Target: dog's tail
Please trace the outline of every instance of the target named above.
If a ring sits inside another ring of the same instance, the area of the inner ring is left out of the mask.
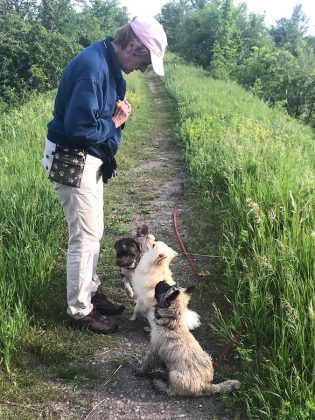
[[[228,380],[218,384],[211,384],[200,394],[194,394],[189,390],[187,388],[187,392],[183,392],[177,393],[172,392],[171,388],[164,380],[160,379],[152,379],[152,383],[155,388],[161,392],[166,393],[171,396],[176,395],[189,396],[193,395],[197,396],[204,395],[210,395],[225,392],[229,392],[240,388],[240,382],[236,380]]]
[[[199,327],[201,323],[199,314],[194,311],[188,309],[184,312],[183,316],[183,320],[185,325],[189,330],[193,330]]]
[[[231,392],[231,391],[239,389],[241,384],[240,383],[238,380],[226,380],[226,381],[216,384],[210,383],[207,389],[207,394],[213,394],[225,392]]]

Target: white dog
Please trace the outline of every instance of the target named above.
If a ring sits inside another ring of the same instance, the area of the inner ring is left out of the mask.
[[[173,249],[161,241],[157,241],[149,246],[148,250],[142,257],[138,265],[134,271],[132,279],[132,284],[136,299],[136,303],[131,321],[135,321],[139,313],[145,315],[151,327],[154,317],[154,310],[155,300],[154,296],[155,290],[155,286],[162,280],[166,281],[170,286],[175,284],[169,267],[170,263],[174,257],[178,255]],[[186,326],[191,330],[200,326],[199,315],[195,312],[187,309],[184,317]]]

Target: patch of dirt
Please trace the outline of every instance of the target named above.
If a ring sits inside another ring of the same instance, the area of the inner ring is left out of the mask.
[[[142,331],[147,322],[139,318],[135,323],[129,320],[132,313],[130,304],[127,309],[119,318],[120,329],[116,335],[117,339],[116,345],[111,350],[102,350],[86,362],[98,371],[98,378],[81,387],[80,398],[89,402],[85,407],[70,403],[69,410],[70,417],[84,419],[109,419],[130,420],[143,419],[150,420],[185,419],[189,420],[230,419],[235,417],[228,410],[222,408],[221,397],[183,398],[168,397],[153,388],[149,379],[135,377],[133,372],[138,360],[144,356],[149,344],[149,335]],[[162,240],[175,249],[180,255],[173,260],[171,267],[175,279],[181,285],[189,285],[198,283],[182,251],[174,231],[173,218],[174,207],[186,181],[183,154],[174,136],[172,128],[173,121],[166,103],[169,99],[158,85],[154,76],[150,73],[149,82],[151,91],[155,98],[157,130],[146,150],[149,158],[136,167],[130,169],[130,177],[136,177],[137,183],[136,190],[141,192],[143,201],[149,196],[146,206],[147,211],[145,219],[141,207],[130,198],[129,209],[131,208],[132,219],[129,223],[130,232],[135,232],[138,225],[146,222],[157,239]],[[208,321],[211,316],[211,299],[205,297],[206,303],[193,298],[191,306],[201,314],[202,326],[194,334],[210,354],[214,338],[209,334]],[[184,202],[181,202],[178,217],[180,225],[181,215],[186,211],[191,211]],[[183,224],[180,228],[184,237],[188,232]]]

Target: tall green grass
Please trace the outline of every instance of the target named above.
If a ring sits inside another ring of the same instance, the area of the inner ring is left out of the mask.
[[[60,238],[63,219],[55,194],[48,182],[39,162],[42,154],[47,122],[50,118],[53,104],[53,96],[41,96],[33,99],[25,106],[8,114],[1,115],[0,130],[0,194],[1,198],[0,219],[0,361],[9,371],[12,351],[18,338],[27,328],[32,308],[35,303],[39,305],[43,295],[43,290],[56,260],[60,243]]]
[[[315,305],[314,282],[315,240],[315,137],[310,128],[304,127],[287,116],[282,110],[270,108],[233,83],[212,80],[200,69],[181,64],[172,59],[167,66],[165,84],[177,103],[180,115],[179,134],[185,145],[187,163],[192,180],[200,190],[200,196],[204,204],[220,203],[223,229],[221,256],[225,261],[225,284],[232,302],[232,318],[227,322],[219,315],[218,320],[219,327],[230,337],[242,322],[246,327],[246,339],[238,345],[237,350],[243,361],[244,379],[249,372],[247,383],[237,397],[245,400],[249,415],[270,418],[315,418],[314,386],[315,378]]]

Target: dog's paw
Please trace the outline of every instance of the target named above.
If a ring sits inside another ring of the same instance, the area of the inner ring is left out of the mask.
[[[136,314],[135,316],[134,314],[130,319],[130,321],[135,321],[137,318]]]
[[[236,390],[240,389],[241,385],[240,381],[236,380],[232,380],[230,381],[231,383],[232,389],[236,389]]]

